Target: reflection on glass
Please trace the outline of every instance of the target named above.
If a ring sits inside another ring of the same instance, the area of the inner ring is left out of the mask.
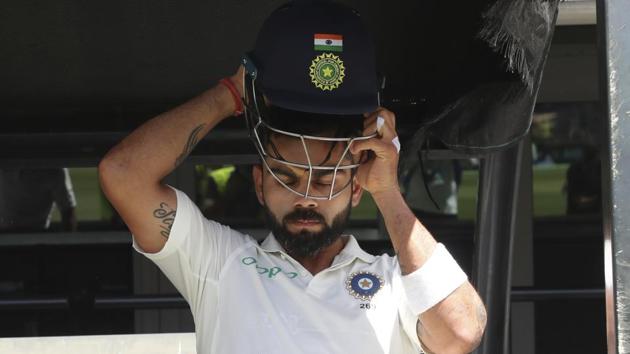
[[[233,224],[237,223],[256,224],[262,225],[265,221],[261,205],[256,197],[252,177],[252,165],[196,165],[195,169],[196,187],[196,203],[207,218]],[[375,220],[377,215],[377,209],[369,193],[364,193],[361,202],[351,211],[351,220]]]
[[[262,221],[261,208],[255,194],[250,165],[229,165],[225,166],[197,165],[195,169],[197,193],[196,202],[203,214],[210,219],[223,221],[227,220],[242,221]]]
[[[122,222],[113,208],[104,196],[99,185],[97,168],[91,167],[89,168],[68,168],[69,174],[72,184],[77,206],[75,212],[79,230],[88,231],[100,231],[110,229],[126,229],[126,227]],[[62,223],[63,218],[57,207],[53,211],[51,220],[53,229],[56,224]]]
[[[476,159],[460,160],[447,159],[441,160],[425,159],[421,161],[419,155],[408,154],[400,162],[400,168],[399,181],[402,192],[408,205],[421,220],[434,219],[474,219],[476,206],[477,182],[476,178],[478,161]]]
[[[424,216],[434,218],[438,217],[447,218],[456,218],[458,210],[457,191],[459,182],[461,181],[461,169],[458,161],[454,160],[428,160],[421,163],[419,157],[411,155],[412,159],[403,159],[401,162],[401,172],[399,178],[401,189],[410,208],[420,217]]]
[[[582,157],[577,161],[571,164],[567,170],[566,177],[566,181],[567,207],[566,205],[567,214],[597,214],[601,213],[602,202],[601,183],[601,160],[597,149],[585,147]]]
[[[476,159],[471,159],[471,163],[463,168],[461,182],[458,189],[458,218],[462,220],[475,220],[477,212],[477,204],[479,176],[479,169],[478,171],[479,161]]]
[[[570,103],[551,103],[539,104],[536,108],[532,124],[533,172],[534,216],[560,216],[570,214],[599,214],[601,210],[601,162],[599,158],[600,124],[596,102],[572,102]]]
[[[0,172],[0,230],[4,232],[34,232],[50,230],[53,209],[55,205],[59,211],[63,231],[76,231],[77,223],[75,211],[77,204],[74,193],[71,177],[67,168],[2,168]]]

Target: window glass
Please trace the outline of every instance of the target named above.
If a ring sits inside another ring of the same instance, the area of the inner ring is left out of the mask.
[[[463,170],[461,183],[458,192],[458,218],[465,220],[475,220],[477,211],[478,181],[479,174],[478,165],[471,164],[468,168]]]
[[[408,205],[421,221],[426,221],[432,219],[471,220],[475,219],[477,189],[478,159],[441,159],[427,158],[422,154],[422,161],[420,154],[403,154],[400,163],[399,184]]]
[[[113,211],[110,204],[102,193],[98,181],[97,168],[68,168],[70,181],[76,202],[76,217],[79,223],[87,221],[106,221],[111,219],[113,215]],[[62,218],[59,209],[56,204],[53,210],[52,222],[61,222]]]
[[[601,166],[599,154],[599,145],[601,121],[598,117],[597,104],[593,102],[570,102],[568,103],[551,103],[539,104],[534,115],[531,129],[533,150],[533,202],[534,216],[539,217],[582,214],[597,214],[601,212]]]
[[[532,140],[533,182],[533,253],[534,257],[533,274],[534,286],[539,289],[604,289],[603,237],[601,220],[601,177],[600,146],[602,139],[601,129],[602,125],[597,102],[563,102],[539,104],[536,108],[531,131]],[[535,320],[537,352],[558,352],[559,348],[576,337],[576,333],[589,333],[581,347],[600,348],[605,342],[605,327],[602,322],[605,315],[605,304],[602,298],[564,298],[553,300],[536,302],[534,316]]]
[[[196,202],[206,217],[212,219],[235,225],[234,226],[255,224],[264,227],[264,218],[262,208],[257,200],[251,175],[251,165],[204,165],[195,165],[196,194]],[[377,208],[369,193],[363,193],[361,201],[351,212],[351,220],[375,220],[377,216]]]
[[[6,168],[0,169],[0,193],[2,197],[0,201],[0,230],[7,232],[37,232],[54,230],[58,227],[51,225],[54,210],[58,209],[61,215],[56,221],[63,219],[62,229],[66,231],[76,231],[77,225],[76,217],[77,201],[69,168],[50,168]]]

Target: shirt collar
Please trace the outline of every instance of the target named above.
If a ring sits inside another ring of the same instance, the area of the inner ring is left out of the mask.
[[[359,245],[356,239],[353,235],[348,235],[348,240],[345,246],[342,250],[336,257],[334,263],[339,263],[351,259],[358,258],[367,263],[372,263],[375,261],[376,257],[364,251]],[[263,251],[270,253],[279,252],[287,256],[287,254],[283,247],[279,243],[271,231],[269,234],[260,246]]]

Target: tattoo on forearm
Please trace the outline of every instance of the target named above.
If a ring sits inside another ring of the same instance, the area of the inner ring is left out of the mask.
[[[203,128],[205,124],[201,124],[194,129],[189,136],[183,151],[177,158],[175,162],[175,167],[179,166],[183,161],[190,153],[194,148],[200,139],[199,135]]]
[[[160,233],[162,236],[168,239],[176,214],[176,210],[169,207],[167,203],[160,203],[160,207],[153,212],[154,217],[161,220],[162,224],[159,226],[162,230]]]

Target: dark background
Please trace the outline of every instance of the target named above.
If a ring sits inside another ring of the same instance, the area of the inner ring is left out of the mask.
[[[95,161],[124,134],[154,116],[213,86],[217,80],[236,70],[241,54],[251,48],[257,30],[265,17],[283,1],[230,1],[180,2],[159,0],[90,2],[65,0],[48,2],[10,0],[3,2],[0,18],[0,157],[67,157],[70,150],[83,151]],[[359,9],[375,37],[379,70],[387,75],[390,98],[397,97],[409,113],[400,115],[408,121],[419,120],[441,93],[461,90],[459,83],[489,69],[469,65],[469,54],[475,47],[458,47],[458,38],[467,34],[478,25],[469,15],[482,9],[484,2],[410,1],[358,1],[344,1]],[[99,246],[78,246],[3,247],[0,253],[2,279],[22,280],[24,296],[71,295],[74,313],[54,311],[6,312],[0,314],[0,336],[130,333],[133,329],[133,311],[93,310],[85,300],[97,296],[130,294],[132,290],[130,245],[105,247]],[[542,288],[603,287],[603,258],[601,228],[597,220],[580,222],[562,220],[537,222],[534,229],[536,286]],[[602,299],[547,301],[536,304],[536,353],[605,353],[604,303]],[[557,29],[546,77],[557,80],[543,81],[542,98],[555,101],[594,99],[597,83],[589,70],[568,70],[582,67],[566,61],[567,57],[588,57],[593,54],[595,45],[595,26]],[[472,236],[472,225],[464,225],[449,246],[469,265],[472,244],[456,240]],[[575,94],[575,87],[584,87],[585,95]],[[460,54],[446,57],[442,53],[455,50]],[[366,244],[367,248],[382,249],[380,244]],[[63,138],[65,133],[79,133],[70,139]],[[445,74],[436,65],[453,69]],[[411,109],[408,103],[417,102]]]

